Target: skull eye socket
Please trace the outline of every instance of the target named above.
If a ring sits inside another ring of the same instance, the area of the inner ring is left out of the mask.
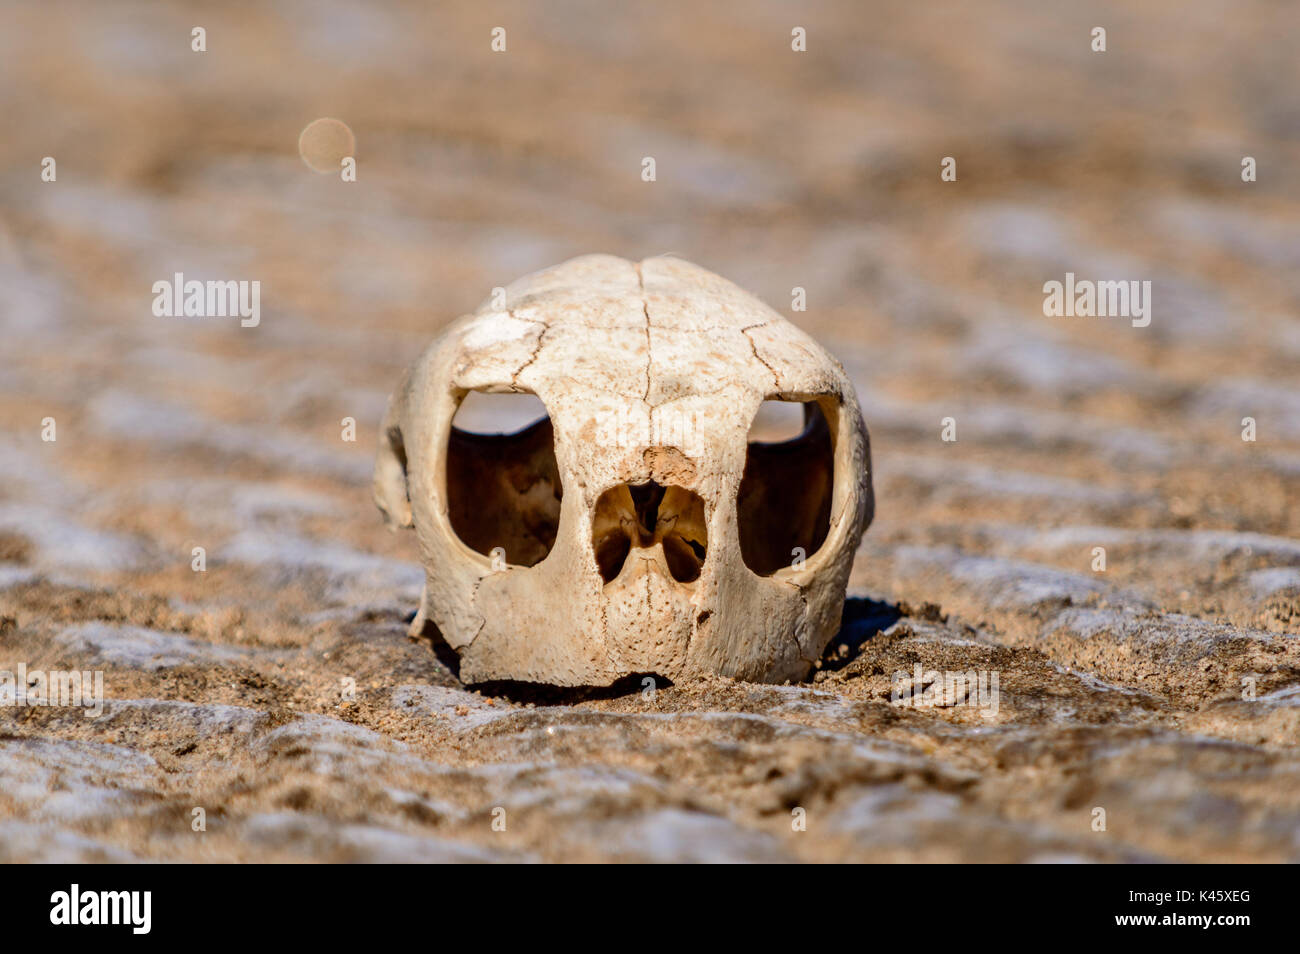
[[[500,394],[472,391],[464,396],[453,419],[446,453],[446,488],[450,523],[457,537],[467,546],[485,556],[502,559],[508,564],[529,567],[541,562],[552,549],[558,530],[562,489],[555,453],[553,428],[544,405],[534,394]]]
[[[760,408],[750,429],[746,463],[738,494],[738,525],[741,556],[750,570],[763,577],[812,557],[828,537],[834,477],[834,442],[831,421],[838,419],[838,399],[826,397],[808,401],[766,400]]]

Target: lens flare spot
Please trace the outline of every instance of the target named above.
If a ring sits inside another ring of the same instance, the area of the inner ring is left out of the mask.
[[[336,173],[340,171],[342,159],[355,155],[355,137],[351,129],[342,121],[331,118],[318,118],[305,127],[300,136],[298,145],[300,156],[309,168],[318,173]]]

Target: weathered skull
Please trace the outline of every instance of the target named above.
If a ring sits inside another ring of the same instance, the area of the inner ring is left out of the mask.
[[[695,265],[666,256],[635,264],[613,256],[589,255],[522,279],[506,289],[504,299],[456,322],[419,357],[388,402],[375,472],[374,499],[390,524],[415,528],[427,581],[412,633],[433,625],[460,659],[460,675],[465,682],[517,680],[564,685],[606,685],[630,674],[656,674],[675,681],[710,671],[755,682],[803,678],[838,629],[852,558],[873,512],[868,437],[851,383],[839,363],[811,338],[731,283]],[[471,391],[536,394],[550,416],[514,434],[470,434],[452,425],[461,400]],[[780,445],[749,441],[751,423],[764,400],[802,402],[804,431]]]

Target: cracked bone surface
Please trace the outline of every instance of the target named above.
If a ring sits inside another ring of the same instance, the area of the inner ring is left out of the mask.
[[[607,255],[586,255],[508,285],[505,298],[455,322],[417,358],[388,402],[375,471],[374,498],[391,526],[414,527],[427,582],[411,632],[431,634],[455,650],[464,682],[515,680],[566,686],[607,685],[632,674],[654,674],[675,681],[710,673],[769,683],[804,677],[838,628],[852,558],[873,512],[868,436],[853,388],[841,365],[808,335],[735,285],[698,266],[668,256],[633,262]],[[512,434],[470,434],[452,423],[462,402],[472,392],[536,395],[548,416]],[[751,438],[751,425],[765,400],[801,403],[805,428],[789,440],[768,444]]]

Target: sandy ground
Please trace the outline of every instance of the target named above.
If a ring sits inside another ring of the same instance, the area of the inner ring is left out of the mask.
[[[99,719],[70,708],[0,706],[0,860],[1212,860],[1300,861],[1300,108],[1295,99],[1300,8],[1271,2],[1004,3],[651,4],[613,13],[605,4],[241,3],[48,3],[0,5],[0,335],[0,669],[101,669],[108,701]],[[852,372],[872,434],[878,511],[856,561],[843,633],[808,683],[775,687],[728,682],[584,692],[468,691],[406,627],[422,580],[411,535],[388,535],[368,497],[375,430],[397,376],[439,328],[521,274],[590,251],[683,255],[744,285],[826,343]],[[1042,316],[1042,284],[1070,270],[1082,278],[1152,280],[1152,324]],[[151,285],[175,274],[262,282],[262,323],[153,317]],[[998,709],[891,705],[895,673],[931,670],[998,673]],[[321,115],[342,118],[357,135],[358,182],[311,173],[297,155],[299,131]],[[790,313],[791,287],[807,288],[808,311]],[[958,181],[940,182],[941,157],[957,158]],[[1088,48],[1095,25],[1108,27],[1108,52]],[[1258,182],[1241,182],[1241,157],[1256,157]],[[795,25],[808,29],[808,52],[789,49]],[[208,52],[190,51],[190,28],[202,25]],[[642,157],[656,157],[657,182],[641,181]],[[488,47],[496,25],[507,27],[507,52]],[[43,156],[57,159],[57,181],[40,181]],[[958,441],[941,441],[942,418],[955,418]],[[357,419],[357,441],[341,440],[342,418]],[[207,571],[191,571],[193,547],[206,548]]]

